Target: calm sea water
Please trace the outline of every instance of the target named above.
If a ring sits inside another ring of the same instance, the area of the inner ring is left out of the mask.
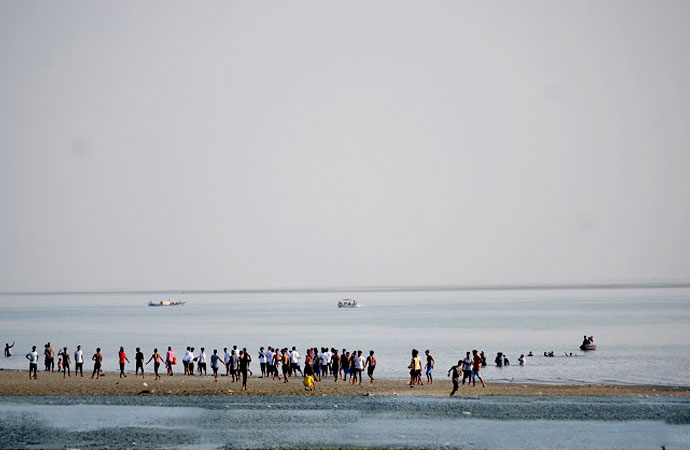
[[[307,347],[322,346],[375,351],[378,358],[377,375],[382,378],[406,378],[410,349],[430,350],[437,361],[436,377],[445,378],[445,371],[469,349],[484,350],[490,365],[482,372],[487,381],[520,382],[579,383],[602,382],[690,385],[690,289],[630,289],[626,290],[576,290],[465,292],[353,292],[349,296],[358,299],[363,306],[358,309],[340,309],[335,306],[339,294],[218,294],[177,296],[172,299],[188,301],[185,306],[174,308],[151,308],[146,305],[149,299],[158,301],[163,298],[140,295],[0,295],[0,343],[16,341],[13,357],[0,359],[0,368],[26,368],[25,354],[33,344],[40,349],[49,340],[56,348],[66,346],[72,351],[81,344],[88,361],[96,346],[103,348],[105,369],[115,371],[117,350],[123,344],[132,360],[134,348],[140,345],[148,358],[154,346],[162,350],[171,344],[180,356],[185,346],[206,347],[207,352],[236,344],[257,353],[260,346],[295,346],[302,351]],[[594,336],[599,348],[596,352],[582,353],[578,348],[584,334]],[[491,363],[498,351],[506,353],[513,364],[509,368],[497,368]],[[535,353],[524,368],[517,365],[519,354]],[[557,357],[544,358],[543,351],[554,351]],[[573,351],[574,357],[563,356]]]
[[[586,398],[546,398],[512,397],[488,398],[318,397],[178,397],[156,398],[128,397],[0,397],[0,448],[388,448],[663,448],[687,448],[690,443],[690,401],[686,398]]]

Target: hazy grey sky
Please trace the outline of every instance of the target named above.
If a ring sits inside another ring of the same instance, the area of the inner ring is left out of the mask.
[[[352,285],[392,285],[675,279],[690,279],[690,1],[462,2],[458,1],[266,2],[42,2],[0,1],[0,290],[147,288],[232,288]]]

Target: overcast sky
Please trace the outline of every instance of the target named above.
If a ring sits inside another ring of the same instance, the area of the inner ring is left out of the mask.
[[[350,2],[208,2],[0,1],[0,290],[253,288],[629,280],[690,279],[690,1],[459,2],[397,0]]]

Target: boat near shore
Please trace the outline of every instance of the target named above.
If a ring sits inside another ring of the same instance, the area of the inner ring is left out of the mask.
[[[187,302],[183,301],[178,301],[162,300],[158,302],[150,301],[149,300],[148,306],[151,307],[155,307],[174,306],[182,306]]]
[[[339,308],[359,308],[360,304],[356,301],[358,300],[353,299],[345,298],[347,299],[343,299],[339,300],[337,304]]]
[[[579,348],[583,351],[592,351],[597,349],[597,345],[595,344],[586,344],[588,345],[582,344]]]

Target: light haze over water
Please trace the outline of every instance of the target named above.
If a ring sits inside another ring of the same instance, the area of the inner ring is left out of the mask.
[[[132,362],[135,346],[141,347],[148,358],[154,346],[163,351],[171,344],[180,357],[186,346],[205,347],[208,354],[236,344],[249,349],[254,356],[253,371],[260,374],[257,355],[260,346],[297,347],[301,353],[307,346],[375,350],[378,361],[376,376],[384,378],[406,378],[411,348],[430,349],[437,362],[435,377],[445,379],[445,371],[468,350],[485,350],[490,365],[482,372],[487,381],[567,383],[600,382],[687,385],[690,364],[690,288],[672,289],[629,289],[461,292],[454,291],[376,292],[351,293],[363,306],[358,309],[339,309],[336,305],[338,294],[321,293],[257,294],[197,294],[171,297],[188,302],[184,307],[154,308],[146,306],[149,299],[157,301],[163,298],[139,294],[107,295],[0,295],[0,339],[4,342],[16,340],[15,357],[0,360],[0,368],[23,368],[27,365],[23,355],[35,344],[40,352],[48,340],[55,348],[67,346],[72,353],[79,343],[85,351],[87,371],[91,368],[90,357],[97,345],[103,349],[105,370],[115,370],[117,349],[123,344]],[[584,334],[595,336],[598,351],[583,353],[578,348]],[[512,364],[509,368],[495,369],[493,360],[497,351],[506,352]],[[524,367],[518,367],[518,357],[531,351],[535,354]],[[554,350],[555,358],[543,358],[543,352]],[[565,357],[564,352],[573,352],[576,357]]]

